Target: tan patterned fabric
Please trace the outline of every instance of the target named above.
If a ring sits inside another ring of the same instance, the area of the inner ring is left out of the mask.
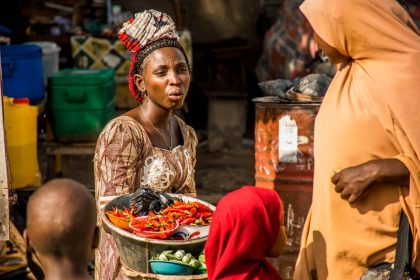
[[[194,196],[196,195],[194,176],[195,170],[197,137],[193,129],[185,124],[182,120],[176,117],[178,123],[181,130],[184,142],[182,146],[177,146],[170,151],[154,147],[151,142],[146,132],[138,122],[127,116],[120,116],[109,122],[100,135],[98,139],[94,159],[95,185],[95,196],[98,203],[103,197],[121,195],[134,192],[141,186],[147,186],[164,192],[179,193]],[[101,228],[101,236],[95,262],[95,278],[100,280],[115,279],[130,279],[120,273],[121,266],[117,249],[112,236],[106,233]]]
[[[117,35],[131,52],[136,52],[142,49],[147,45],[151,43],[164,38],[178,40],[178,37],[175,30],[175,25],[170,16],[162,12],[151,9],[152,10],[146,10],[140,13],[136,13],[134,19],[131,19],[123,24],[123,26]]]

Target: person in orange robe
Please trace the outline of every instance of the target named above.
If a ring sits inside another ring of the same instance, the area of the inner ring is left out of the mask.
[[[419,231],[420,225],[420,163],[419,159],[420,147],[420,31],[405,9],[396,0],[306,0],[300,7],[314,29],[319,46],[337,67],[337,72],[327,92],[316,119],[314,141],[315,170],[312,206],[307,218],[302,238],[300,254],[295,269],[294,280],[315,279],[359,279],[370,268],[383,264],[391,266],[394,261],[401,210],[408,218],[413,238],[412,263],[416,270],[420,271]]]

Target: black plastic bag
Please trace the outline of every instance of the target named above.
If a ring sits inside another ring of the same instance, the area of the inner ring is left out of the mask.
[[[170,196],[164,192],[156,191],[150,188],[145,187],[141,187],[133,194],[130,200],[130,204],[133,208],[133,215],[139,215],[143,216],[147,215],[151,211],[155,213],[159,212],[163,209],[173,204],[175,200]]]

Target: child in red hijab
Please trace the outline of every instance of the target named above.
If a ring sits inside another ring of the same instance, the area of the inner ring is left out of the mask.
[[[285,235],[284,226],[282,226],[283,204],[279,196],[274,190],[246,186],[228,194],[220,200],[213,218],[205,248],[205,256],[209,280],[218,279],[259,279],[263,280],[282,279],[278,273],[265,257],[276,257],[280,255],[285,244]]]

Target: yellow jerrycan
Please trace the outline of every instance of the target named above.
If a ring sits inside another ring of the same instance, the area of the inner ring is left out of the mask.
[[[10,171],[11,176],[10,181],[12,188],[16,188],[35,187],[40,186],[41,182],[37,153],[37,122],[38,108],[34,106],[29,105],[29,98],[10,98],[3,96],[4,112],[4,123],[6,139],[6,148]]]

